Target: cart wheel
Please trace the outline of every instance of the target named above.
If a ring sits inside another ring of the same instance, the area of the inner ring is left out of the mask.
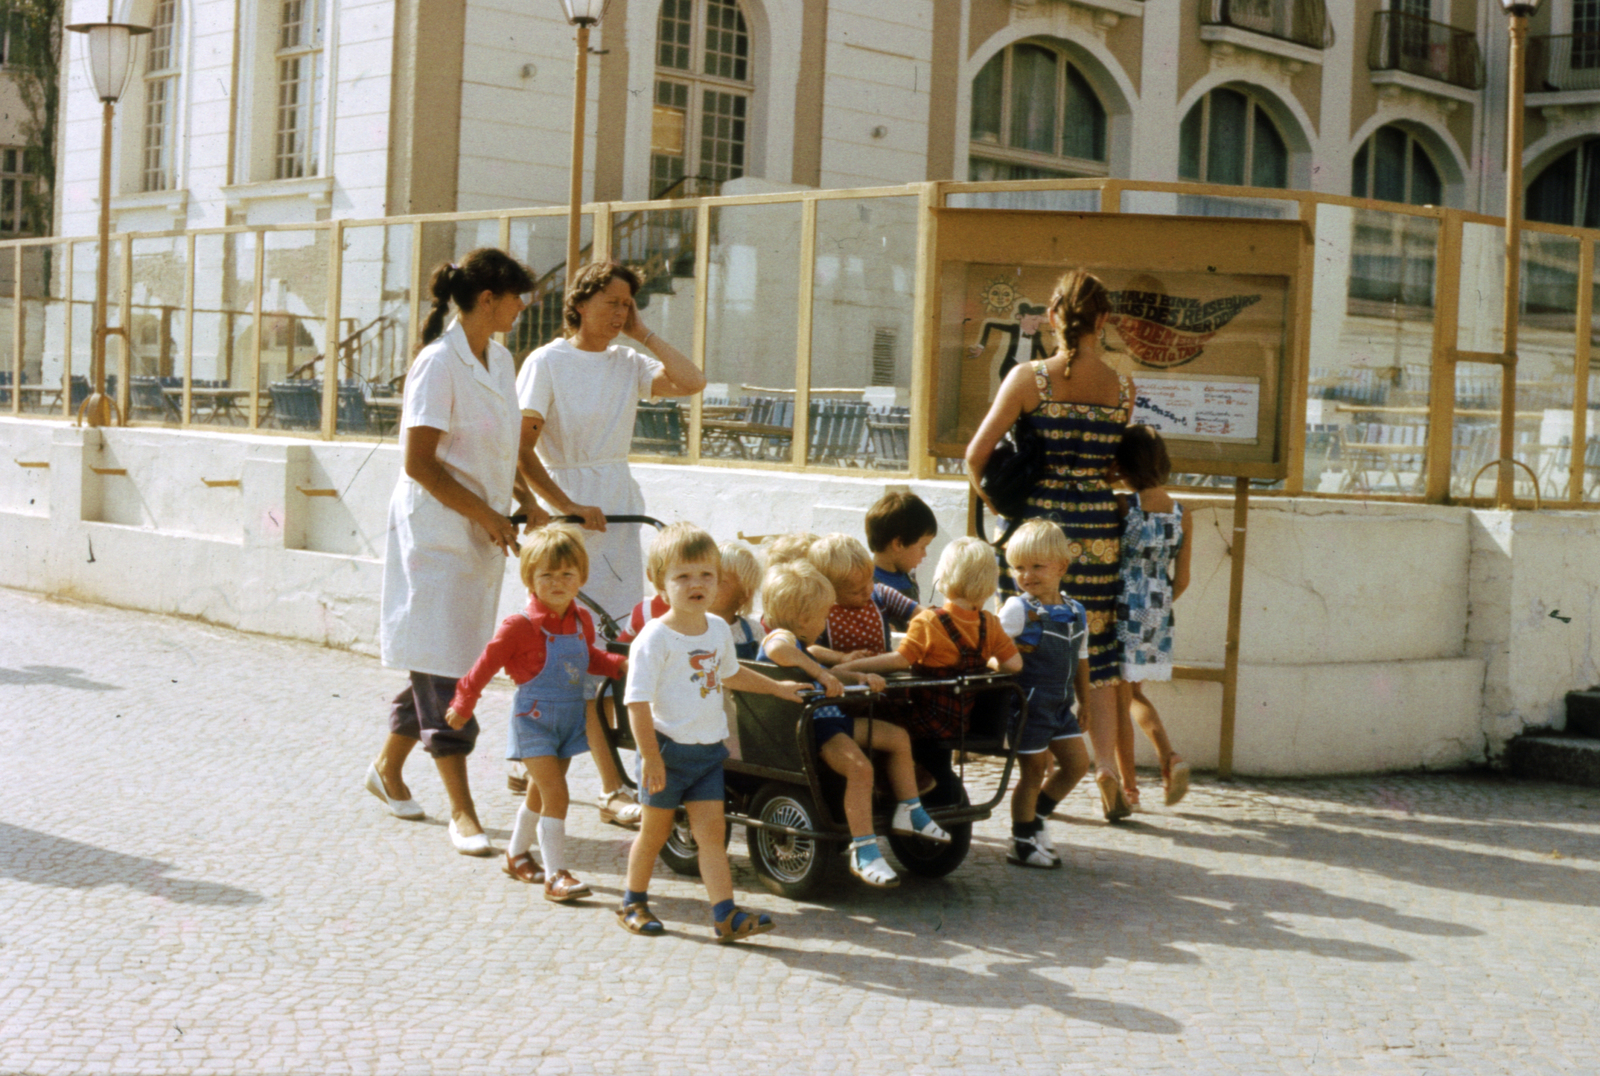
[[[969,852],[972,835],[972,823],[944,826],[952,839],[946,845],[919,838],[889,833],[888,838],[890,847],[901,864],[911,873],[928,878],[944,877],[959,867]],[[959,805],[965,807],[969,802],[964,789],[960,797]]]
[[[691,877],[700,877],[699,849],[694,837],[685,811],[680,809],[676,812],[673,827],[660,853],[661,860],[676,874]],[[729,843],[732,826],[724,822],[724,847]]]
[[[829,843],[757,828],[747,828],[746,835],[752,863],[763,885],[774,893],[792,899],[804,899],[822,885],[838,857]],[[818,816],[809,792],[798,787],[769,783],[759,790],[752,803],[751,816],[763,822],[803,829],[816,830]]]

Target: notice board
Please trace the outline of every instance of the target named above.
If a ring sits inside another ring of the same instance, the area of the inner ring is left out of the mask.
[[[930,388],[930,449],[935,455],[960,457],[995,395],[1003,368],[1054,353],[1056,347],[1045,312],[1058,277],[1069,268],[1086,267],[1105,283],[1113,299],[1105,359],[1136,384],[1135,421],[1153,426],[1167,441],[1175,472],[1280,480],[1287,475],[1293,358],[1299,352],[1301,290],[1311,284],[1304,270],[1308,231],[1299,221],[972,209],[937,209],[934,244],[935,290],[929,313],[935,351]]]

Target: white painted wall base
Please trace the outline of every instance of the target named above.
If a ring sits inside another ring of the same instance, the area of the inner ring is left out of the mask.
[[[1251,510],[1235,764],[1240,774],[1301,775],[1453,767],[1494,759],[1509,738],[1529,725],[1560,725],[1564,692],[1600,681],[1600,648],[1594,629],[1600,606],[1600,515],[1564,512],[1512,514],[1447,507],[1259,498]],[[375,654],[386,507],[401,461],[394,443],[311,441],[269,436],[142,428],[87,430],[53,422],[0,418],[0,585],[197,619]],[[800,530],[862,532],[864,512],[889,484],[909,485],[935,509],[942,532],[919,576],[926,595],[940,548],[966,525],[966,493],[961,483],[864,472],[860,478],[660,464],[635,467],[650,513],[664,520],[694,519],[720,538]],[[1227,585],[1224,538],[1232,504],[1219,497],[1184,497],[1195,518],[1194,585],[1177,607],[1180,661],[1221,661]],[[1220,689],[1192,683],[1149,687],[1180,752],[1202,767],[1215,765]],[[510,566],[501,609],[520,607],[523,595]],[[305,489],[335,489],[338,496],[309,496]]]

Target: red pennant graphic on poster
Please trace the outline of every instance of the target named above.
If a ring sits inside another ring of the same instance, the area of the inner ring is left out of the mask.
[[[1261,295],[1237,295],[1205,301],[1158,292],[1129,289],[1110,293],[1112,312],[1110,319],[1136,361],[1148,367],[1167,368],[1184,365],[1202,354],[1206,344],[1241,311],[1261,300]]]

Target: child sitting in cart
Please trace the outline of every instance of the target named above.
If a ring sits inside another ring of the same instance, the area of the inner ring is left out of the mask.
[[[873,558],[873,582],[897,590],[915,603],[920,603],[921,594],[914,573],[925,558],[930,544],[937,535],[937,521],[930,507],[916,495],[908,492],[888,492],[868,510],[865,520],[867,543]],[[904,632],[909,622],[909,617],[902,619],[885,613],[891,629]]]
[[[899,879],[880,852],[872,820],[873,763],[863,748],[886,753],[890,782],[897,801],[891,824],[891,831],[947,844],[950,836],[927,814],[918,795],[909,737],[904,729],[879,719],[849,717],[838,706],[819,706],[812,714],[819,759],[845,779],[844,810],[852,835],[849,854],[849,870],[869,885],[885,888],[899,885]],[[842,693],[842,680],[866,684],[872,691],[883,691],[884,679],[872,673],[830,673],[803,648],[821,632],[835,599],[834,587],[812,564],[800,561],[770,569],[763,586],[765,619],[771,630],[764,640],[760,660],[801,671],[831,698]]]
[[[993,597],[998,585],[998,565],[988,544],[972,536],[953,540],[940,555],[933,586],[947,598],[943,607],[922,609],[912,620],[897,651],[843,663],[833,671],[884,672],[911,670],[919,677],[938,679],[998,671],[1012,674],[1022,669],[1022,656],[995,616],[981,608]],[[953,778],[948,751],[918,751],[916,741],[950,740],[964,734],[973,700],[972,694],[961,695],[948,688],[919,688],[905,715],[906,728],[913,738],[916,760],[933,772],[947,795]]]
[[[653,865],[672,831],[677,809],[684,806],[699,853],[699,869],[711,901],[714,936],[717,942],[739,941],[774,929],[769,915],[743,912],[734,905],[731,874],[724,845],[724,740],[730,735],[723,697],[727,689],[762,693],[800,703],[800,685],[774,681],[739,665],[732,633],[725,620],[708,614],[717,592],[721,566],[720,551],[711,536],[689,524],[679,522],[659,532],[648,556],[652,584],[668,603],[668,612],[646,624],[631,647],[625,702],[640,761],[639,787],[644,818],[628,859],[626,892],[617,913],[620,924],[632,933],[656,936],[665,928],[649,910],[647,893]]]
[[[841,655],[848,655],[847,660],[886,653],[892,648],[888,618],[909,621],[922,607],[896,589],[874,581],[874,563],[871,554],[861,542],[846,534],[832,533],[811,544],[807,558],[831,584],[837,600],[827,614],[826,629],[817,644]]]
[[[1064,532],[1053,522],[1037,519],[1021,524],[1004,549],[1020,594],[1007,599],[999,611],[1000,624],[1022,652],[1022,668],[1017,682],[1027,694],[1027,720],[1018,744],[1019,777],[1012,800],[1013,851],[1006,857],[1012,865],[1049,869],[1061,866],[1043,821],[1088,771],[1089,757],[1073,707],[1075,698],[1087,698],[1089,663],[1078,659],[1088,633],[1085,607],[1061,593],[1061,583],[1070,563],[1070,550]],[[1052,755],[1058,766],[1046,785],[1046,772]]]
[[[520,554],[520,575],[531,596],[526,610],[503,621],[473,668],[459,682],[445,720],[455,729],[468,724],[484,687],[503,668],[518,685],[509,728],[507,758],[522,761],[531,779],[505,854],[503,869],[511,878],[530,884],[543,883],[545,899],[561,903],[589,895],[590,889],[569,871],[565,843],[565,821],[569,800],[566,776],[572,758],[588,751],[583,674],[617,677],[626,672],[627,660],[598,646],[592,618],[575,600],[588,575],[588,558],[581,532],[561,526],[545,526],[529,537]],[[537,836],[544,867],[533,861],[530,850]]]
[[[733,632],[737,656],[742,660],[754,660],[759,652],[763,633],[759,623],[750,616],[754,602],[761,592],[761,567],[752,550],[742,542],[730,540],[719,545],[722,569],[718,590],[711,611],[729,624]]]

